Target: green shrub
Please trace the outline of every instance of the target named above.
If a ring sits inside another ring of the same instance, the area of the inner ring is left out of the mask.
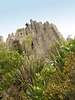
[[[1,48],[3,49],[0,49],[0,92],[11,85],[12,84],[14,83],[15,79],[12,77],[15,75],[15,71],[16,69],[21,67],[23,64],[23,59],[21,55],[20,57],[20,54],[18,52],[14,51],[9,51],[5,49]]]
[[[4,42],[0,42],[0,49],[4,48],[5,49],[9,49],[9,48],[8,44]]]
[[[19,28],[21,29],[17,29],[16,32],[19,32],[25,28]]]
[[[43,58],[39,58],[39,59],[34,56],[33,55],[28,57],[25,55],[24,58],[25,56],[25,61],[24,66],[23,66],[19,69],[16,70],[16,77],[17,87],[19,87],[17,90],[18,94],[21,94],[19,93],[23,92],[23,95],[19,95],[20,97],[21,98],[22,96],[26,97],[27,100],[45,100],[44,95],[44,91],[49,83],[50,83],[50,78],[52,79],[53,76],[55,72],[55,68],[51,67],[48,67],[45,62],[45,59]]]
[[[45,99],[47,100],[51,99],[52,100],[73,100],[75,99],[71,99],[75,97],[74,96],[75,91],[74,92],[75,85],[71,83],[71,77],[70,79],[71,73],[72,72],[75,70],[75,53],[71,52],[69,52],[66,56],[65,66],[63,67],[63,71],[61,72],[59,68],[60,67],[56,67],[56,72],[53,78],[51,80],[50,78],[50,83],[45,91]],[[74,93],[72,93],[70,92],[73,91]],[[71,93],[72,95],[72,96],[71,98]]]
[[[55,44],[50,47],[50,59],[49,57],[51,64],[52,64],[56,66],[59,66],[62,71],[64,64],[65,66],[65,56],[68,52],[72,51],[70,52],[75,52],[75,38],[73,39],[71,39],[64,42],[60,42],[59,44],[59,42]],[[51,63],[51,61],[52,61],[52,62]]]

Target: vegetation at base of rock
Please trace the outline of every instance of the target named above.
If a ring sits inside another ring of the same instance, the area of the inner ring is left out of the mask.
[[[56,71],[53,78],[51,79],[50,80],[51,83],[50,83],[45,91],[45,96],[46,100],[50,100],[48,99],[55,100],[74,100],[75,97],[72,93],[73,93],[73,91],[75,95],[75,91],[74,88],[75,90],[75,79],[73,75],[75,73],[73,73],[75,70],[75,53],[71,52],[69,52],[66,56],[65,66],[63,67],[63,71],[61,72],[59,68],[59,67],[56,66],[55,69],[56,67]],[[71,82],[71,79],[74,79],[72,80],[74,83]],[[71,93],[72,95],[71,97]]]
[[[15,82],[15,78],[13,76],[15,75],[15,71],[16,69],[21,67],[23,64],[23,57],[16,51],[9,51],[5,49],[7,48],[1,48],[0,51],[0,92],[4,89],[9,87],[9,86]]]
[[[18,51],[19,54],[23,54],[22,53],[23,49],[22,51],[22,46],[19,41],[20,40],[14,40],[11,47],[11,50]]]
[[[4,97],[4,92],[6,92],[7,98],[10,100],[9,98],[11,98],[14,100],[74,100],[75,96],[74,93],[75,95],[75,38],[60,43],[54,44],[50,47],[50,49],[49,56],[47,57],[41,56],[43,57],[37,57],[33,50],[32,51],[31,46],[32,40],[30,36],[30,40],[27,41],[27,39],[23,41],[23,45],[22,43],[23,49],[22,54],[19,54],[18,51],[10,51],[1,47],[0,52],[0,95],[1,93]],[[26,44],[30,44],[28,45],[26,47]],[[34,53],[31,53],[32,52]]]
[[[70,40],[64,42],[64,41],[59,43],[59,41],[57,44],[53,44],[50,48],[50,58],[49,58],[51,62],[52,59],[52,64],[55,66],[59,66],[62,71],[63,69],[64,64],[65,66],[65,57],[66,59],[65,55],[69,52],[72,51],[70,52],[75,52],[75,37],[74,39],[70,39]]]
[[[28,34],[30,35],[25,35],[25,37],[22,41],[23,53],[24,53],[28,56],[32,54],[34,52],[32,51],[36,51],[34,50],[32,50],[32,46],[33,38],[33,34]]]
[[[0,49],[4,48],[5,49],[9,49],[9,48],[8,44],[4,42],[0,42]]]

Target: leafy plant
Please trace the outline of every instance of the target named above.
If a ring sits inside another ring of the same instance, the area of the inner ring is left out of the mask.
[[[19,32],[25,28],[19,28],[21,29],[17,29],[16,32]]]
[[[69,52],[66,56],[65,66],[63,67],[63,71],[61,72],[59,68],[60,67],[56,67],[56,72],[53,78],[51,79],[50,77],[50,83],[47,88],[45,92],[45,99],[48,100],[48,99],[55,100],[53,99],[58,100],[75,100],[73,99],[71,99],[71,94],[70,96],[71,91],[74,91],[75,93],[74,88],[75,88],[74,84],[71,83],[71,78],[70,80],[71,72],[73,72],[75,69],[75,65],[74,67],[75,63],[75,59],[73,58],[75,58],[75,54],[73,52]],[[74,98],[74,94],[73,97]]]
[[[55,68],[51,67],[49,67],[45,64],[45,60],[43,58],[39,58],[39,59],[32,55],[33,56],[27,57],[26,55],[24,56],[25,58],[24,66],[23,66],[19,69],[16,70],[16,75],[15,79],[16,77],[17,86],[19,87],[17,92],[23,92],[23,95],[20,95],[20,97],[24,96],[27,100],[32,100],[30,99],[35,100],[35,99],[38,100],[45,100],[44,95],[44,91],[49,83],[50,83],[50,78],[52,78],[54,73],[55,73]]]
[[[65,56],[68,52],[72,51],[70,52],[75,52],[75,38],[73,39],[71,39],[64,42],[60,42],[59,44],[59,42],[55,44],[53,44],[50,48],[50,58],[49,56],[50,62],[50,64],[53,64],[55,66],[59,66],[62,71],[64,64],[65,66]],[[48,60],[48,61],[49,61],[49,60]]]
[[[20,57],[20,54],[18,52],[14,51],[9,51],[5,49],[1,48],[3,49],[0,49],[0,92],[11,85],[12,84],[14,83],[15,79],[13,78],[15,75],[15,71],[16,69],[21,67],[23,64],[23,59],[21,55]]]

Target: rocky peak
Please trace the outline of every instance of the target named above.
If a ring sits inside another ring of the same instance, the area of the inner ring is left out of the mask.
[[[11,45],[12,41],[16,39],[17,40],[18,40],[22,43],[23,38],[25,38],[25,35],[32,34],[34,34],[33,43],[34,48],[37,49],[37,53],[38,55],[43,54],[44,55],[45,53],[46,55],[50,46],[53,42],[55,43],[61,40],[61,41],[64,40],[64,39],[61,33],[60,33],[55,25],[51,23],[51,25],[48,21],[43,24],[41,23],[43,22],[39,22],[33,21],[31,18],[30,23],[31,24],[27,23],[25,24],[26,26],[26,28],[18,29],[20,30],[16,32],[15,35],[12,35],[8,36],[7,41],[8,44]]]

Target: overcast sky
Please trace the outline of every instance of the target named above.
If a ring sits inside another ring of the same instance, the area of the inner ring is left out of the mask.
[[[15,33],[18,28],[23,28],[21,27],[25,28],[25,24],[26,22],[29,23],[30,19],[36,20],[38,22],[40,21],[44,23],[44,22],[49,21],[49,23],[52,23],[56,25],[58,29],[64,37],[65,38],[67,38],[68,35],[72,35],[73,38],[75,35],[75,0],[0,0],[0,36],[1,34],[4,38],[4,40],[6,39],[9,33]]]

